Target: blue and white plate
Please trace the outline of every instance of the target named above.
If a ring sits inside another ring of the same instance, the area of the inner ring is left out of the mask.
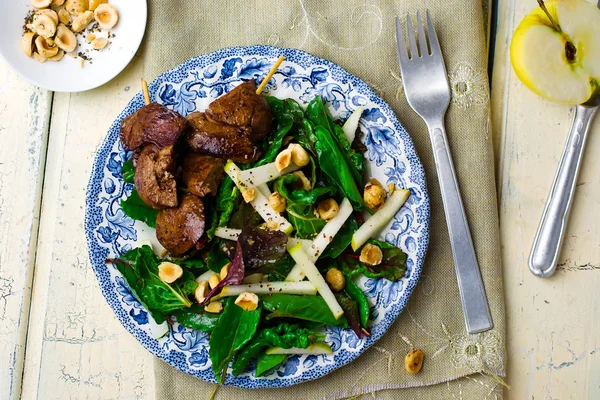
[[[252,371],[236,377],[228,374],[226,384],[246,388],[284,387],[321,377],[353,360],[380,339],[404,308],[420,276],[428,243],[429,231],[429,202],[423,168],[408,134],[399,122],[390,107],[365,83],[337,65],[299,50],[260,46],[228,48],[191,59],[157,78],[149,87],[152,99],[184,115],[207,107],[210,102],[244,81],[254,78],[260,83],[279,55],[285,55],[285,61],[271,80],[266,89],[270,94],[280,98],[292,98],[304,105],[317,94],[324,98],[334,116],[344,119],[358,106],[366,107],[360,126],[363,141],[367,147],[367,176],[376,178],[383,183],[394,182],[397,186],[410,189],[411,194],[406,204],[384,230],[380,237],[398,246],[408,254],[407,273],[398,283],[380,279],[363,279],[361,284],[372,304],[373,324],[370,337],[359,340],[350,329],[328,328],[326,340],[334,350],[333,356],[293,356],[278,370],[266,377],[254,378]],[[126,216],[120,207],[119,200],[133,189],[122,181],[121,168],[127,156],[118,139],[121,120],[144,105],[142,94],[138,93],[113,123],[97,154],[87,190],[85,224],[90,259],[104,296],[125,328],[155,355],[179,370],[207,381],[215,382],[208,354],[208,335],[176,324],[162,327],[167,334],[156,340],[157,326],[144,308],[136,299],[115,267],[105,263],[106,258],[115,256],[139,245],[140,241],[149,239],[156,242],[153,230]]]

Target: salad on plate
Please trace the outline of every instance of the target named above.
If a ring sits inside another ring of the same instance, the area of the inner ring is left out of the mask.
[[[399,281],[406,271],[406,255],[394,245],[374,239],[404,204],[411,192],[393,185],[384,188],[376,179],[365,178],[364,147],[358,137],[358,125],[363,109],[359,107],[344,123],[333,118],[319,95],[306,104],[261,94],[253,80],[248,80],[212,102],[204,112],[195,111],[185,117],[159,104],[150,103],[123,120],[119,140],[131,158],[122,167],[122,177],[132,188],[120,202],[123,213],[156,229],[157,244],[142,243],[108,262],[114,264],[157,325],[156,337],[166,334],[174,321],[186,327],[209,333],[209,354],[216,381],[224,383],[229,365],[234,376],[253,369],[255,376],[265,376],[295,354],[332,354],[332,349],[325,341],[325,325],[349,328],[360,338],[369,334],[371,305],[356,280],[361,276]]]

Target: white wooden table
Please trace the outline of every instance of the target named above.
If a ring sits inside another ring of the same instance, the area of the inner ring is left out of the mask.
[[[119,324],[101,295],[87,257],[83,228],[85,191],[95,151],[114,118],[137,90],[143,61],[137,58],[120,76],[100,89],[80,94],[52,93],[30,86],[0,62],[0,399],[154,399],[152,357]],[[501,2],[494,65],[492,101],[504,266],[504,279],[508,320],[508,382],[512,388],[504,397],[511,399],[600,399],[600,213],[600,182],[596,172],[600,167],[600,117],[596,120],[590,136],[559,270],[552,279],[542,280],[530,274],[525,260],[562,150],[573,109],[541,100],[521,85],[510,67],[507,47],[512,30],[532,4],[513,0]]]

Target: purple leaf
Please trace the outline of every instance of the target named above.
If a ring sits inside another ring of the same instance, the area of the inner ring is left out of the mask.
[[[233,259],[227,275],[224,279],[219,282],[208,294],[205,298],[201,305],[203,306],[207,304],[211,298],[221,292],[222,288],[227,285],[237,285],[241,284],[244,278],[245,272],[245,266],[244,264],[242,247],[239,241],[237,243],[235,255]]]
[[[335,295],[337,300],[344,312],[344,315],[347,319],[351,329],[352,329],[360,340],[363,334],[361,329],[359,312],[357,303],[351,298],[344,293],[340,293]]]
[[[280,259],[286,254],[286,247],[288,238],[286,234],[280,231],[267,230],[256,227],[246,227],[239,236],[238,242],[242,247],[245,265],[249,270],[253,270],[276,263]]]

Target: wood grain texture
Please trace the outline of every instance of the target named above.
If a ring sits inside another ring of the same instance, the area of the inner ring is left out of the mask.
[[[22,376],[25,340],[29,316],[29,308],[37,238],[42,177],[52,94],[37,88],[23,80],[5,66],[0,67],[0,333],[0,399],[19,399]]]
[[[131,336],[120,325],[102,296],[88,259],[83,228],[85,192],[96,149],[105,136],[110,124],[138,89],[142,63],[136,61],[117,78],[100,89],[78,94],[55,94],[48,148],[47,172],[45,176],[33,298],[27,344],[23,391],[24,399],[152,399],[153,393],[152,356]]]
[[[508,382],[513,388],[505,393],[508,399],[600,399],[600,293],[597,289],[600,284],[600,217],[598,213],[600,182],[597,178],[600,152],[600,117],[593,123],[587,145],[558,270],[550,279],[537,278],[528,271],[527,261],[533,240],[563,149],[573,114],[573,107],[551,103],[536,96],[521,84],[511,68],[508,50],[512,33],[524,15],[537,5],[534,1],[509,0],[499,3],[499,21],[494,68],[492,102],[500,202],[501,240],[503,248],[504,281],[507,307],[508,329]]]

